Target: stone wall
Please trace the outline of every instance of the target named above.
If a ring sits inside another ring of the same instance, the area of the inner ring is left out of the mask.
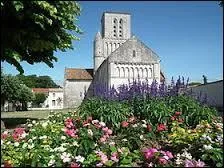
[[[92,80],[65,80],[64,85],[64,108],[73,108],[78,107],[81,103],[85,96],[85,92],[86,90],[87,94],[92,94],[89,92],[91,92],[90,88],[89,88],[91,84]]]

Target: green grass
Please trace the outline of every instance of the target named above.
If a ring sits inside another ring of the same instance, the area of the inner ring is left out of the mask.
[[[74,111],[76,111],[76,109],[61,109],[59,110],[49,110],[31,111],[26,111],[8,112],[1,112],[1,119],[4,123],[7,129],[12,129],[16,127],[21,124],[25,124],[27,120],[27,119],[34,120],[41,120],[47,118],[50,113],[53,112],[62,113],[66,113]]]

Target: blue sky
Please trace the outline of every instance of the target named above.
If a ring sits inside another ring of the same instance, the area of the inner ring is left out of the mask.
[[[44,64],[30,65],[26,63],[22,63],[26,75],[34,74],[39,75],[49,75],[58,83],[63,83],[65,67],[72,68],[93,68],[93,42],[95,34],[100,30],[100,21],[103,11],[127,12],[131,14],[131,19],[132,33],[159,55],[161,60],[161,66],[167,78],[170,80],[173,75],[176,80],[179,75],[190,78],[190,81],[198,81],[202,82],[202,75],[204,74],[208,77],[208,82],[223,79],[223,20],[222,15],[223,9],[214,1],[188,1],[184,2],[172,1],[168,2],[162,1],[156,1],[152,2],[148,1],[107,1],[81,1],[82,12],[79,18],[78,24],[85,33],[79,36],[82,40],[73,42],[75,50],[67,50],[67,52],[56,52],[55,54],[58,58],[58,62],[54,64],[54,68],[50,68]],[[17,69],[6,63],[2,64],[5,73],[10,73],[14,75],[18,74]]]

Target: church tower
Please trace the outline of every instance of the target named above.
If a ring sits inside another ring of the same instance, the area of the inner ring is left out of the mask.
[[[104,12],[101,21],[101,33],[98,32],[95,38],[94,43],[94,72],[95,72],[105,59],[114,51],[120,46],[127,40],[131,37],[131,15],[127,13],[109,12]]]

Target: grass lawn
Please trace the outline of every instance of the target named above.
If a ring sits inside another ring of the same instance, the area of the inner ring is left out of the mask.
[[[1,112],[1,119],[4,123],[7,129],[12,129],[19,125],[20,124],[25,124],[27,119],[34,120],[39,120],[47,118],[47,117],[51,112],[66,113],[70,111],[75,111],[75,109],[61,109],[59,110],[49,110],[31,111],[25,111],[7,112]]]

